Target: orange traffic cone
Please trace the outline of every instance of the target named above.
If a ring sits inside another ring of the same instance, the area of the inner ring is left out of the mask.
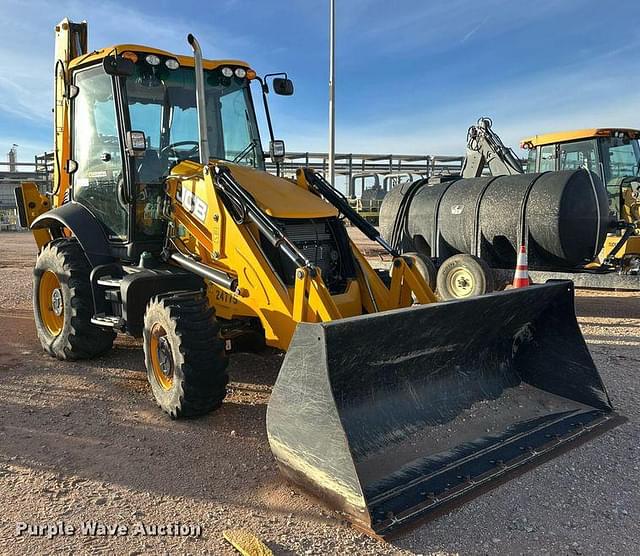
[[[527,254],[525,245],[523,244],[520,248],[518,255],[513,284],[513,288],[520,288],[529,286],[531,283],[528,272]]]

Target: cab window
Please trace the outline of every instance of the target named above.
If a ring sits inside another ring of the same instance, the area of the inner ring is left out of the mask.
[[[560,170],[572,170],[585,167],[598,175],[600,174],[598,164],[596,143],[595,140],[588,140],[562,144],[559,147],[559,152]]]
[[[532,147],[534,148],[529,149],[527,161],[527,166],[526,168],[528,173],[532,173],[536,172],[537,152],[537,147]]]
[[[255,138],[256,134],[252,129],[252,120],[246,100],[246,92],[242,89],[236,89],[220,96],[220,116],[223,142],[224,158],[253,166],[258,164]]]
[[[631,140],[627,138],[613,137],[609,137],[601,139],[602,155],[606,180],[607,183],[619,178],[638,175],[640,168],[640,151],[637,140]]]
[[[556,145],[546,145],[541,147],[540,156],[540,164],[539,171],[541,172],[554,171],[556,168]]]

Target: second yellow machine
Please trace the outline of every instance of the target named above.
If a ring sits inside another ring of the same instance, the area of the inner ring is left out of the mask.
[[[56,27],[55,180],[52,195],[42,195],[28,182],[16,190],[22,224],[32,229],[40,251],[34,273],[34,310],[38,335],[45,351],[60,359],[82,359],[108,352],[118,331],[143,339],[147,376],[157,403],[174,418],[202,415],[223,404],[228,353],[267,345],[287,351],[267,409],[267,432],[272,451],[284,475],[326,499],[368,532],[382,537],[462,499],[615,423],[615,413],[577,325],[570,282],[560,282],[463,301],[439,303],[419,271],[420,258],[395,253],[322,176],[302,168],[294,181],[267,174],[251,92],[252,84],[262,97],[271,140],[270,155],[278,162],[284,145],[274,139],[267,105],[268,82],[241,60],[203,61],[197,40],[189,35],[194,57],[179,56],[153,48],[127,44],[88,52],[86,23],[63,21]],[[345,232],[344,217],[394,255],[389,283],[376,274]],[[276,93],[291,94],[294,86],[285,75],[277,75],[270,83]]]

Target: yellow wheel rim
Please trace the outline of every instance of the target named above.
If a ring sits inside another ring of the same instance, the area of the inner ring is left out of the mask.
[[[465,268],[457,268],[450,274],[448,279],[449,291],[459,298],[471,296],[475,288],[475,280],[473,274]]]
[[[172,388],[174,375],[174,366],[172,352],[165,329],[157,323],[152,326],[150,337],[150,353],[152,366],[155,379],[163,389],[168,390]]]
[[[41,320],[48,331],[51,335],[56,336],[61,333],[64,323],[64,305],[61,287],[59,279],[55,273],[49,270],[44,272],[39,283],[38,300]]]

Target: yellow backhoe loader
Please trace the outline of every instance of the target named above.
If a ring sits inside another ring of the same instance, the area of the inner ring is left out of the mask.
[[[123,45],[88,51],[86,24],[64,20],[56,27],[55,102],[55,186],[51,196],[40,195],[34,184],[24,183],[16,192],[22,224],[32,228],[39,251],[34,273],[34,310],[38,336],[46,352],[60,359],[84,359],[109,351],[117,332],[143,338],[147,376],[157,404],[173,418],[199,416],[223,404],[228,353],[267,345],[287,351],[267,409],[267,434],[275,458],[286,477],[321,496],[369,533],[383,538],[499,482],[508,476],[619,422],[577,325],[571,283],[559,282],[462,301],[439,304],[411,256],[399,256],[322,176],[303,167],[291,181],[266,173],[251,90],[253,83],[262,97],[275,161],[282,157],[284,145],[274,139],[267,101],[269,82],[240,60],[203,60],[197,40],[189,35],[193,58],[143,46]],[[389,286],[375,273],[345,232],[345,218],[393,255]],[[292,94],[294,84],[281,73],[270,78],[274,93]]]

